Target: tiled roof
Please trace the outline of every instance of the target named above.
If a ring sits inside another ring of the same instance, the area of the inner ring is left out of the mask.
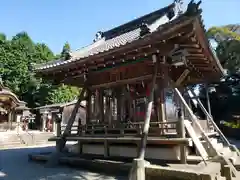
[[[154,32],[160,26],[172,20],[176,17],[178,13],[175,8],[175,4],[171,4],[171,5],[141,17],[128,23],[122,25],[112,29],[108,31],[103,32],[102,35],[103,37],[99,40],[96,41],[90,45],[82,48],[71,53],[71,58],[68,60],[59,59],[61,60],[51,61],[44,64],[35,65],[35,70],[42,70],[58,66],[83,59],[100,53],[105,52],[132,42],[140,38],[141,36],[141,27],[143,23],[146,24],[150,31],[150,32]]]

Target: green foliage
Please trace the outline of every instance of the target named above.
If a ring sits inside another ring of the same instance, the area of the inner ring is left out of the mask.
[[[66,60],[70,59],[71,55],[70,57],[70,48],[71,50],[70,45],[68,42],[66,42],[63,47],[60,57],[60,58],[64,58],[62,59]]]
[[[5,41],[6,39],[6,35],[1,33],[0,34],[0,41]]]
[[[236,129],[240,129],[240,124],[239,123],[231,122],[224,122],[224,126],[230,127]]]
[[[2,77],[4,84],[17,94],[21,100],[27,102],[29,107],[34,107],[54,103],[65,101],[69,101],[73,99],[78,93],[71,87],[65,86],[58,88],[53,87],[50,83],[44,81],[40,78],[36,78],[33,72],[30,71],[31,63],[43,63],[52,60],[57,59],[53,53],[47,45],[42,43],[34,43],[26,32],[22,32],[15,35],[12,39],[8,40],[4,34],[0,34],[0,58],[1,62],[0,67],[0,74]],[[52,94],[54,98],[49,98]]]
[[[239,71],[240,69],[240,35],[232,30],[234,29],[238,29],[238,27],[231,25],[232,26],[214,27],[210,28],[207,33],[208,37],[215,40],[218,44],[217,48],[216,49],[217,56],[218,56],[223,67],[229,71],[230,73],[234,73]]]
[[[226,41],[219,42],[217,49],[216,47],[217,54],[224,68],[229,69],[227,70],[231,73],[239,72],[240,68],[240,41],[238,40],[224,40]]]
[[[239,42],[240,38],[240,35],[237,33],[230,30],[229,27],[225,26],[223,27],[213,27],[208,30],[207,34],[208,38],[212,38],[216,40],[218,42],[219,42],[223,40],[231,39],[238,40]]]
[[[75,99],[76,99],[79,94],[79,89],[75,87],[65,86],[67,85],[61,84],[60,86],[55,89],[52,90],[49,95],[49,101],[52,102],[57,103],[61,103],[74,100]]]

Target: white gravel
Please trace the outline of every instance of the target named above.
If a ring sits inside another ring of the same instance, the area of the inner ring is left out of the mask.
[[[44,167],[44,164],[39,164],[35,162],[28,162],[28,154],[31,153],[47,151],[51,150],[52,147],[39,148],[17,149],[0,150],[0,179],[7,180],[102,180],[123,180],[127,178],[121,177],[113,177],[96,173],[71,168],[63,167],[48,168]]]

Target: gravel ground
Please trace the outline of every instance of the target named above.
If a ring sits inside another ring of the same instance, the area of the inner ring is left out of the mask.
[[[44,167],[44,164],[39,164],[35,162],[28,162],[28,153],[34,153],[48,151],[52,149],[52,147],[38,148],[40,147],[36,148],[14,149],[0,150],[0,179],[7,180],[81,180],[102,180],[100,179],[107,180],[123,180],[128,179],[123,177],[114,177],[91,172],[72,168],[62,167],[59,166],[54,168],[48,168]]]

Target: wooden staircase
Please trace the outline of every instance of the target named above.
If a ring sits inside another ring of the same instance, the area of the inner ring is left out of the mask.
[[[192,111],[188,106],[188,105],[182,95],[178,90],[176,87],[175,90],[185,107],[190,115],[191,121],[185,120],[184,123],[186,129],[189,135],[192,139],[196,148],[197,152],[202,158],[205,162],[207,160],[221,163],[222,166],[226,165],[230,168],[231,174],[234,177],[240,177],[237,169],[238,165],[238,162],[240,162],[240,154],[238,149],[233,145],[231,145],[227,139],[215,123],[212,117],[205,108],[198,97],[196,95],[191,89],[187,90],[193,95],[190,98],[195,100],[207,117],[209,121],[209,123],[213,129],[218,134],[214,137],[209,137],[205,131],[204,131],[199,122],[199,119],[194,115]],[[198,138],[195,132],[195,130],[192,126],[192,123],[196,123],[197,127],[201,134],[201,138]]]

